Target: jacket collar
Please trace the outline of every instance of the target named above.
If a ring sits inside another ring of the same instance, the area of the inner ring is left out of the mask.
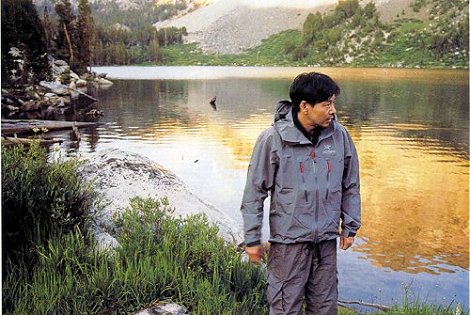
[[[280,101],[277,106],[275,117],[273,125],[280,135],[283,142],[294,145],[312,144],[299,129],[295,126],[292,115],[292,104],[287,101]],[[331,123],[327,128],[323,129],[319,138],[318,143],[323,139],[327,138],[333,134],[336,128],[337,121],[336,120],[336,114]]]

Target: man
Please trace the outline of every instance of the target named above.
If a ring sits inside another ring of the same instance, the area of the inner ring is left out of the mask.
[[[267,292],[271,315],[290,314],[299,314],[304,300],[306,314],[337,314],[337,302],[338,294],[337,283],[336,238],[340,236],[340,248],[346,250],[352,245],[360,223],[359,163],[355,147],[347,131],[336,119],[335,99],[341,93],[338,86],[328,75],[313,72],[301,74],[295,78],[290,88],[290,101],[282,101],[278,104],[273,125],[261,133],[255,145],[248,172],[241,208],[244,224],[246,250],[251,262],[258,263],[262,260],[261,230],[263,215],[263,203],[269,192],[271,196],[269,217],[270,229],[270,247],[268,259],[268,288]]]

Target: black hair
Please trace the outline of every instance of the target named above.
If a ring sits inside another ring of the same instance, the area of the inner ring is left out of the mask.
[[[325,74],[314,72],[300,74],[292,81],[289,92],[293,107],[293,112],[298,112],[300,103],[303,101],[309,102],[312,106],[317,103],[325,101],[334,95],[338,96],[340,93],[340,89],[334,80]]]

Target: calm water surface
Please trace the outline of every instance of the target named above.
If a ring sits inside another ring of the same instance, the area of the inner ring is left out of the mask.
[[[340,298],[350,300],[354,299],[383,304],[402,303],[404,292],[421,301],[445,305],[460,303],[468,310],[469,304],[469,120],[468,71],[454,70],[342,69],[323,68],[315,70],[329,74],[337,80],[342,90],[337,102],[338,117],[351,133],[360,156],[363,214],[363,224],[353,249],[339,254]],[[293,77],[300,72],[313,70],[297,68],[162,67],[108,67],[93,69],[98,72],[106,72],[114,82],[113,86],[92,92],[99,100],[98,107],[106,113],[99,128],[84,132],[79,148],[81,154],[110,147],[114,147],[143,154],[174,172],[201,198],[215,205],[241,225],[239,207],[250,155],[258,134],[271,124],[276,101],[288,98],[288,87]],[[217,95],[216,108],[210,105],[208,100]]]

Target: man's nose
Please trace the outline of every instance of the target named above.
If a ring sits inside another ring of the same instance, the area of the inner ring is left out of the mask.
[[[336,108],[334,104],[332,103],[330,108],[329,110],[329,114],[333,115],[334,114],[336,113]]]

